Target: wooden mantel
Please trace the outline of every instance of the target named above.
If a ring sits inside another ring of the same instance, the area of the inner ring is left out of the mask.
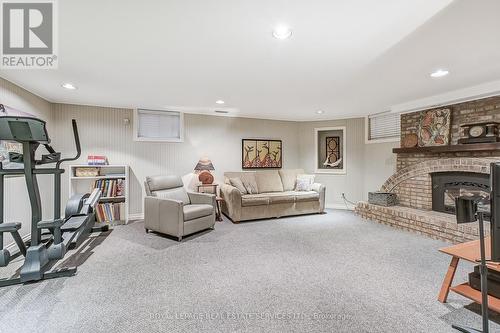
[[[495,143],[485,143],[465,144],[461,144],[441,146],[418,147],[408,148],[393,148],[393,153],[399,154],[404,153],[443,153],[466,152],[483,152],[500,151],[500,142]]]

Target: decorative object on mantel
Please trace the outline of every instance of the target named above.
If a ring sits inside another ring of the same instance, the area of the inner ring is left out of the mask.
[[[278,168],[282,167],[282,140],[253,139],[242,139],[242,169]]]
[[[421,114],[417,129],[418,141],[419,146],[423,147],[430,146],[435,146],[448,145],[450,138],[450,125],[451,113],[450,109],[439,109],[435,110],[423,111]]]
[[[405,136],[402,141],[402,147],[407,148],[412,148],[417,146],[418,144],[418,138],[417,134],[413,133],[410,133]]]
[[[371,204],[383,206],[395,206],[397,203],[397,197],[395,193],[387,192],[382,192],[378,191],[376,192],[369,192],[368,201]]]
[[[212,184],[214,180],[214,178],[210,171],[215,170],[215,169],[211,161],[207,158],[203,158],[198,161],[198,162],[194,169],[198,174],[198,178],[201,183],[205,185],[208,184]]]
[[[486,143],[500,142],[499,131],[500,133],[500,123],[496,122],[482,122],[478,123],[467,124],[461,125],[463,136],[457,141],[461,144]]]

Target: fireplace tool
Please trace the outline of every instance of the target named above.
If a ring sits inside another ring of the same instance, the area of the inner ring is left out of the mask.
[[[486,212],[478,209],[478,204],[484,202],[485,198],[478,196],[463,196],[455,198],[457,223],[470,223],[479,221],[480,253],[480,281],[482,301],[481,302],[482,326],[482,331],[472,328],[456,325],[452,325],[453,328],[459,331],[467,333],[476,333],[480,332],[485,333],[489,333],[488,302],[487,275],[488,270],[486,265],[484,231],[484,215]]]

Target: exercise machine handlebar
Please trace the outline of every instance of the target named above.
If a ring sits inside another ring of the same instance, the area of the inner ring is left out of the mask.
[[[77,153],[75,157],[62,159],[57,162],[56,167],[57,168],[59,168],[62,163],[77,160],[81,155],[81,147],[77,123],[75,119],[72,119],[73,137],[74,135],[75,144]]]

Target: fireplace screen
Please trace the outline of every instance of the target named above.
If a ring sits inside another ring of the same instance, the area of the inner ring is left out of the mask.
[[[455,198],[461,196],[482,196],[486,202],[489,198],[490,185],[489,184],[489,175],[485,174],[464,172],[439,172],[431,174],[432,178],[432,210],[451,214],[455,214]],[[479,209],[489,212],[490,208],[488,203],[479,203]],[[489,214],[487,214],[487,219],[489,219]]]

